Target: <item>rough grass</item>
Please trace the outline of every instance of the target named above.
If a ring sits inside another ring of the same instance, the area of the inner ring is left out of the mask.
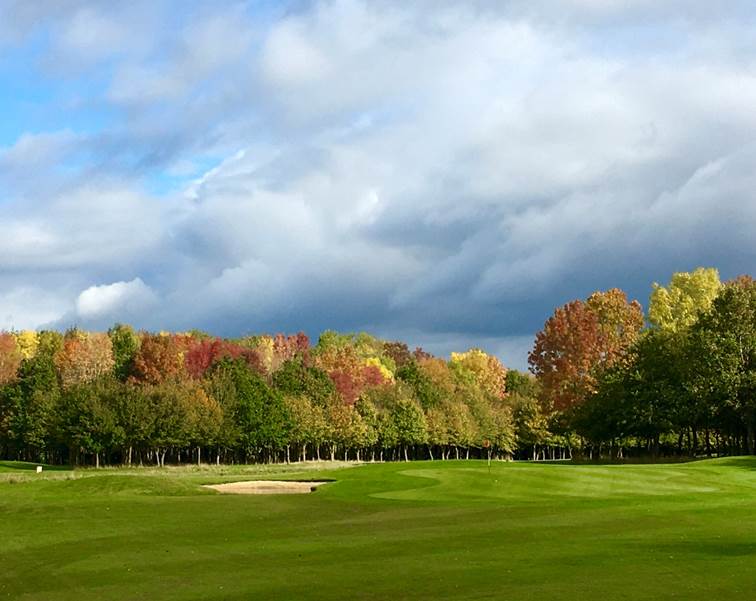
[[[744,599],[756,589],[756,461],[747,457],[669,465],[492,464],[476,461],[397,463],[323,470],[323,465],[91,470],[31,473],[1,464],[14,483],[0,477],[0,599],[37,600],[90,600],[395,599],[613,600],[628,599]],[[311,479],[317,469],[317,479],[335,479],[311,495],[261,496],[221,495],[198,485],[256,478]]]

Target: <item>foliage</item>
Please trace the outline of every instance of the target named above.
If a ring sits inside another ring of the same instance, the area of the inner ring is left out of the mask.
[[[263,335],[228,341],[202,333],[136,333],[129,325],[117,324],[105,334],[71,329],[64,335],[52,331],[0,333],[0,457],[60,463],[68,459],[88,463],[155,463],[210,460],[228,462],[331,458],[441,458],[480,457],[555,458],[576,451],[586,456],[622,457],[626,452],[679,454],[756,452],[756,284],[746,275],[720,286],[715,270],[697,270],[689,274],[675,274],[667,289],[654,288],[654,325],[644,330],[641,306],[616,288],[559,306],[537,335],[529,360],[533,375],[506,369],[498,359],[479,348],[452,354],[448,361],[399,342],[386,342],[366,333],[344,334],[326,330],[312,348],[306,335]]]
[[[698,268],[691,272],[680,272],[673,274],[669,285],[665,287],[654,282],[649,305],[649,321],[657,327],[675,332],[693,325],[700,314],[707,311],[720,290],[721,285],[718,271],[713,268]]]
[[[99,333],[90,333],[75,329],[67,331],[63,339],[62,347],[55,358],[62,385],[64,388],[88,382],[112,372],[114,367],[113,347],[107,334]]]
[[[138,351],[134,356],[131,380],[138,383],[156,385],[168,380],[180,378],[184,372],[184,351],[182,347],[182,340],[176,336],[156,334],[143,334]]]
[[[122,324],[117,324],[107,331],[111,341],[114,364],[114,372],[117,378],[124,381],[130,376],[133,370],[134,359],[139,348],[140,344],[139,338],[131,326]]]
[[[542,385],[544,395],[557,409],[568,410],[580,404],[596,390],[597,377],[602,369],[609,367],[624,357],[632,344],[637,338],[643,323],[641,308],[636,301],[629,303],[623,291],[613,289],[606,292],[593,293],[586,301],[575,300],[559,308],[536,336],[534,347],[529,356],[530,366]]]
[[[458,369],[465,370],[470,373],[477,384],[489,394],[503,400],[505,395],[506,377],[506,369],[496,357],[487,354],[480,349],[471,349],[464,353],[451,353],[450,364]]]
[[[15,380],[23,357],[17,344],[15,336],[10,333],[0,333],[0,385],[6,384]]]

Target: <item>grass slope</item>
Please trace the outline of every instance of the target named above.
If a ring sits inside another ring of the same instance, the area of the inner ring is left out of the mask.
[[[396,600],[413,599],[581,600],[744,599],[756,589],[756,460],[740,458],[671,465],[494,464],[489,471],[484,462],[464,461],[382,464],[319,472],[259,467],[146,470],[108,470],[15,475],[0,474],[0,597],[20,601],[322,599]],[[271,496],[222,496],[198,484],[258,478],[336,479],[311,495]]]

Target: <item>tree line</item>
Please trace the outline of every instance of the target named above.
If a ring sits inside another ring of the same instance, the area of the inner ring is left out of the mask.
[[[252,462],[336,459],[376,460],[511,455],[516,445],[516,425],[506,387],[507,371],[498,359],[477,349],[453,354],[447,362],[418,349],[411,352],[405,343],[382,341],[368,334],[346,335],[327,330],[313,346],[305,334],[248,337],[226,341],[198,331],[177,334],[140,332],[120,323],[104,334],[79,330],[0,333],[0,455],[12,459],[88,465],[181,462]]]
[[[313,459],[396,460],[482,457],[544,459],[627,457],[642,454],[727,454],[755,452],[756,285],[749,275],[722,284],[715,269],[675,274],[667,286],[654,284],[647,314],[619,288],[599,292],[557,308],[537,335],[529,359],[531,374],[508,369],[495,357],[479,349],[452,354],[447,361],[397,341],[384,341],[365,333],[345,335],[326,330],[313,345],[304,334],[219,339],[197,330],[184,333],[140,332],[120,323],[105,333],[79,331],[0,332],[0,456],[11,459],[89,465],[293,461]]]
[[[756,283],[747,275],[722,284],[716,269],[698,268],[692,272],[675,273],[667,286],[654,284],[645,321],[640,304],[627,302],[625,295],[617,289],[558,307],[537,337],[528,361],[542,388],[540,395],[544,411],[549,414],[549,431],[575,434],[583,455],[622,458],[629,454],[676,455],[752,454],[756,452],[754,431],[756,419]]]

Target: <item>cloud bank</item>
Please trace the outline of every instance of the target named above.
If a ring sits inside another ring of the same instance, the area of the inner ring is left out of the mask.
[[[756,257],[756,112],[756,25],[748,2],[732,2],[723,7],[704,2],[636,3],[570,0],[558,14],[546,2],[376,3],[342,0],[306,3],[217,3],[187,12],[174,3],[0,3],[0,45],[15,62],[0,63],[0,77],[33,99],[3,106],[16,124],[0,131],[0,216],[6,229],[0,240],[0,327],[105,327],[117,319],[152,329],[203,328],[224,336],[263,331],[369,330],[443,352],[475,345],[499,354],[508,364],[523,368],[530,340],[555,306],[598,289],[619,286],[645,303],[652,282],[699,265],[717,265],[725,278],[753,270]]]

